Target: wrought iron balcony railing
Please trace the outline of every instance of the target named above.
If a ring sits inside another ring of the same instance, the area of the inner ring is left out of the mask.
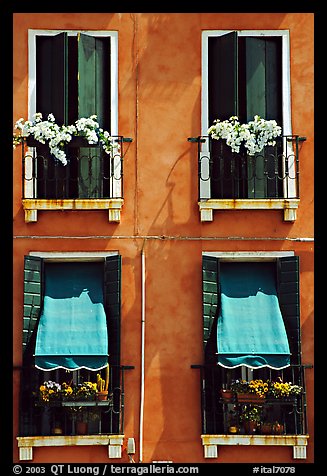
[[[20,437],[33,436],[45,436],[56,435],[59,427],[63,436],[74,436],[77,432],[77,421],[81,420],[87,423],[87,434],[93,435],[102,434],[109,434],[120,435],[124,433],[124,410],[125,394],[124,385],[125,371],[135,368],[131,366],[118,366],[111,365],[110,370],[108,399],[104,401],[57,401],[40,404],[36,395],[39,387],[45,379],[43,372],[38,371],[33,367],[21,369],[22,380],[20,400]],[[55,375],[51,378],[55,381]],[[88,376],[91,381],[92,376]]]
[[[259,153],[252,156],[248,155],[245,148],[241,148],[239,153],[232,152],[230,147],[222,140],[217,141],[207,136],[200,136],[196,138],[188,138],[189,142],[198,142],[198,167],[199,189],[199,201],[214,199],[299,199],[299,151],[301,142],[306,140],[304,137],[285,135],[277,138],[275,146],[267,146]]]
[[[228,371],[216,365],[192,365],[192,368],[200,369],[201,395],[202,433],[214,435],[219,434],[229,434],[229,429],[231,425],[236,426],[238,434],[244,432],[240,423],[240,416],[242,408],[249,403],[239,403],[235,401],[226,402],[221,396],[220,389],[226,388]],[[305,368],[310,368],[313,366],[297,365],[293,365],[283,370],[277,371],[269,369],[264,369],[267,374],[265,378],[272,379],[276,379],[276,371],[283,381],[291,382],[304,388],[304,391],[300,395],[289,398],[267,398],[260,403],[256,403],[263,415],[262,425],[265,418],[274,423],[279,422],[282,434],[287,435],[303,435],[307,433],[307,422],[306,407],[307,409],[304,374]],[[261,433],[261,426],[258,426],[257,433]],[[234,422],[230,422],[231,414],[233,414]],[[262,368],[261,373],[265,371]]]
[[[50,155],[49,147],[29,138],[23,143],[22,152],[22,164],[23,188],[22,193],[23,199],[44,199],[49,200],[84,199],[123,198],[123,159],[124,155],[123,144],[133,140],[122,136],[114,136],[114,142],[119,146],[110,154],[106,154],[100,146],[88,144],[84,138],[74,137],[67,147],[66,153],[67,157],[67,166],[63,164]]]

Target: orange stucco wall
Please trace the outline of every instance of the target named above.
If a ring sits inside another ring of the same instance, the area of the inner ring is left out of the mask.
[[[201,440],[201,421],[199,379],[198,371],[189,367],[202,362],[201,252],[206,251],[294,251],[301,259],[301,315],[303,362],[313,364],[313,242],[307,239],[313,236],[313,13],[241,13],[161,13],[25,14],[15,13],[14,18],[14,119],[28,116],[28,29],[117,30],[119,39],[119,134],[133,138],[124,160],[124,205],[120,224],[109,224],[106,211],[39,211],[37,223],[25,224],[21,200],[21,157],[19,148],[14,153],[14,365],[21,364],[22,307],[23,303],[23,256],[31,251],[81,251],[118,250],[122,256],[122,364],[136,366],[125,376],[125,437],[135,437],[138,452],[140,396],[141,301],[141,249],[144,244],[146,260],[145,389],[143,461],[162,460],[177,462],[205,462]],[[291,49],[291,99],[293,132],[307,138],[300,151],[300,202],[297,220],[293,223],[285,222],[281,211],[233,211],[215,212],[213,223],[200,223],[197,201],[197,165],[196,146],[187,142],[187,137],[200,135],[201,126],[201,31],[207,29],[289,30]],[[220,447],[218,462],[294,462],[290,447]],[[107,462],[107,448],[81,447],[77,448],[43,448],[34,450],[34,462]],[[313,462],[313,370],[308,370],[307,377],[309,433],[308,459],[303,462]],[[14,436],[18,436],[18,402],[14,401]],[[14,387],[19,388],[19,373],[14,371]],[[14,460],[18,460],[17,446],[14,441]],[[121,462],[129,461],[124,451]]]

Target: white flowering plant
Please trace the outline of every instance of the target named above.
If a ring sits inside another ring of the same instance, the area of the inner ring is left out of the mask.
[[[50,153],[64,165],[68,164],[65,150],[65,146],[71,141],[73,136],[84,137],[89,144],[100,144],[107,155],[115,148],[119,149],[119,144],[115,143],[108,131],[104,131],[99,125],[96,114],[89,117],[79,119],[72,125],[64,125],[60,126],[55,122],[55,118],[53,114],[49,114],[47,120],[43,120],[42,113],[36,113],[33,117],[33,121],[25,120],[21,117],[15,124],[15,129],[21,132],[13,135],[13,148],[22,143],[25,137],[32,136],[34,139],[43,144],[48,143]]]
[[[252,156],[261,151],[266,145],[275,145],[275,138],[281,135],[282,130],[275,120],[266,120],[257,115],[255,115],[254,120],[242,125],[237,116],[231,116],[228,120],[220,121],[219,119],[215,120],[213,124],[208,130],[208,135],[217,140],[221,139],[225,139],[228,146],[230,146],[233,152],[239,152],[242,142],[247,150],[248,155]]]

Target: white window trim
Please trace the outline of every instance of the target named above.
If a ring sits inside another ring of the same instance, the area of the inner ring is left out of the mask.
[[[87,262],[102,261],[109,256],[117,255],[120,253],[117,251],[102,251],[80,252],[64,251],[56,252],[52,251],[50,252],[34,251],[30,251],[28,256],[38,257],[43,259],[48,262],[54,261],[59,262],[63,262],[67,261],[71,262],[76,261],[83,262]]]
[[[208,118],[208,38],[211,37],[221,36],[234,31],[237,31],[238,36],[252,36],[262,37],[267,36],[282,37],[282,103],[283,135],[292,135],[291,112],[291,91],[290,68],[290,39],[289,30],[204,30],[202,33],[202,71],[201,112],[201,136],[207,136],[207,131],[209,127]],[[208,222],[213,221],[213,210],[236,209],[265,209],[284,210],[284,221],[289,221],[294,222],[297,217],[297,210],[300,199],[292,198],[286,198],[286,193],[284,193],[285,198],[275,199],[212,199],[210,180],[205,179],[200,182],[201,197],[207,197],[198,203],[200,214],[200,218],[202,222]],[[201,176],[208,177],[209,169],[209,159],[210,157],[207,140],[201,146]],[[289,169],[294,168],[294,159],[291,143],[287,143],[285,153],[289,158]],[[284,190],[288,189],[291,195],[292,191],[295,197],[295,180],[288,179],[288,184],[284,183]]]
[[[279,258],[292,256],[296,255],[294,251],[260,251],[234,252],[211,251],[204,251],[201,256],[206,256],[218,258],[222,261],[236,261],[240,262],[242,261],[246,262],[271,261],[275,261]]]

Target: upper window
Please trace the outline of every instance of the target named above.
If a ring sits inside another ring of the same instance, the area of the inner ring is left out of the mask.
[[[282,31],[204,31],[202,41],[202,136],[199,148],[199,200],[218,199],[263,199],[298,198],[297,179],[297,158],[291,134],[289,47],[289,32]],[[242,145],[239,153],[233,152],[230,146],[223,140],[208,139],[208,129],[216,119],[222,121],[227,120],[232,116],[238,116],[240,123],[248,123],[258,116],[266,120],[274,120],[282,129],[282,135],[278,137],[274,146],[266,146],[260,152],[250,156]]]
[[[37,142],[33,152],[33,160],[25,159],[25,183],[24,198],[51,199],[77,199],[122,198],[122,166],[121,162],[122,148],[122,138],[118,136],[117,73],[117,32],[103,32],[51,31],[29,30],[29,114],[31,119],[35,113],[42,113],[44,121],[50,113],[54,115],[57,124],[74,124],[76,120],[96,115],[100,128],[114,136],[120,147],[110,154],[105,153],[102,147],[73,139],[66,147],[67,165],[63,165],[51,155],[48,146]]]

